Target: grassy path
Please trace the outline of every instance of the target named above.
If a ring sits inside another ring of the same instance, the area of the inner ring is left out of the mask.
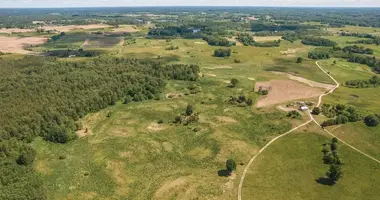
[[[245,177],[247,172],[249,168],[257,157],[268,147],[275,141],[282,137],[283,137],[306,125],[310,123],[311,122],[315,122],[320,128],[321,126],[320,125],[315,119],[309,111],[309,114],[310,120],[294,128],[289,131],[274,138],[262,148],[260,150],[256,155],[251,158],[249,162],[245,168],[241,177],[238,189],[238,200],[242,200],[242,189]],[[322,98],[327,95],[330,94],[340,87],[340,84],[327,72],[319,65],[318,61],[316,61],[316,64],[320,70],[324,72],[328,77],[332,79],[335,83],[336,84],[334,88],[324,94],[320,95],[318,98],[318,102],[316,106],[317,107],[319,107],[322,102]],[[360,153],[365,156],[375,161],[376,162],[380,163],[380,161],[365,153],[354,147],[337,137],[326,129],[322,129],[330,135],[337,138],[340,141],[349,147]]]

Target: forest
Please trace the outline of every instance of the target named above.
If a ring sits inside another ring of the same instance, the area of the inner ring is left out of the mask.
[[[308,38],[304,38],[301,42],[306,45],[321,46],[326,46],[330,47],[338,45],[337,44],[337,43],[328,39],[319,37],[306,37]]]

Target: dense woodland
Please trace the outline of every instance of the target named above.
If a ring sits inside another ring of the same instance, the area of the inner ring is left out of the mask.
[[[373,54],[373,50],[369,48],[365,48],[362,46],[352,45],[354,46],[347,46],[342,49],[344,53],[345,52],[355,53],[364,54]]]
[[[228,47],[236,45],[236,43],[235,42],[231,42],[226,39],[226,38],[211,36],[204,36],[203,39],[204,40],[210,45],[213,46],[224,46]]]
[[[17,60],[0,60],[1,71],[3,75],[0,79],[0,110],[0,173],[2,189],[0,193],[0,199],[44,199],[43,191],[40,180],[36,177],[31,167],[36,153],[25,143],[32,141],[34,137],[39,136],[50,142],[65,143],[76,138],[75,131],[81,128],[75,121],[88,113],[97,111],[110,105],[114,105],[117,101],[127,99],[134,101],[140,101],[150,99],[158,99],[165,85],[165,79],[185,80],[194,81],[198,79],[199,67],[195,65],[176,65],[162,66],[156,63],[148,61],[140,61],[132,59],[108,58],[102,57],[91,61],[75,62],[59,62],[54,58],[27,57]]]
[[[302,43],[306,45],[321,46],[326,46],[330,47],[338,45],[337,44],[337,43],[328,39],[319,37],[307,37],[302,40]]]

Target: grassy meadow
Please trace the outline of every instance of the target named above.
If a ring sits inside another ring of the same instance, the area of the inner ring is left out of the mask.
[[[182,39],[164,40],[137,38],[135,43],[121,45],[114,39],[93,37],[82,31],[68,33],[56,42],[49,42],[42,46],[33,48],[34,50],[80,48],[89,37],[89,48],[106,49],[106,54],[100,56],[113,56],[127,58],[152,59],[164,64],[182,63],[200,65],[202,78],[195,84],[201,88],[201,93],[185,95],[192,82],[178,81],[169,81],[164,93],[158,101],[153,100],[123,104],[119,101],[116,105],[88,115],[80,120],[87,132],[81,132],[82,137],[65,145],[49,143],[39,138],[31,144],[37,151],[37,156],[34,166],[43,179],[49,199],[216,199],[224,200],[236,198],[241,172],[251,157],[272,138],[309,119],[306,114],[300,119],[289,119],[284,112],[273,107],[257,108],[253,106],[241,107],[231,105],[226,102],[230,96],[244,95],[256,102],[260,97],[253,89],[256,81],[263,81],[286,78],[271,72],[276,71],[289,73],[322,83],[334,83],[315,64],[315,60],[307,59],[307,53],[315,47],[302,45],[300,41],[293,42],[282,41],[280,47],[272,47],[232,46],[232,58],[217,58],[213,56],[214,50],[221,47],[209,46],[205,41],[198,39]],[[249,170],[243,186],[243,199],[377,199],[379,195],[379,165],[343,145],[339,149],[343,162],[344,178],[335,186],[326,186],[315,181],[327,172],[328,166],[322,163],[321,145],[330,139],[314,126],[309,126],[278,141],[261,154]],[[323,98],[324,102],[333,104],[340,103],[355,107],[364,114],[380,112],[380,88],[356,89],[341,87],[332,94]],[[331,131],[354,146],[380,159],[380,141],[379,128],[368,128],[361,121],[336,127],[331,127]],[[367,79],[375,74],[366,66],[339,60],[333,65],[334,58],[319,63],[341,83],[354,79]],[[194,111],[199,112],[200,122],[185,126],[171,123],[177,115],[184,112],[188,104],[194,105]],[[232,157],[238,164],[236,174],[225,177],[225,160]],[[348,41],[356,38],[332,36],[330,38],[343,45]],[[237,78],[239,82],[236,88],[227,87],[231,78]],[[296,63],[297,57],[304,57],[303,63]],[[359,32],[353,27],[346,27],[352,31]],[[85,58],[64,59],[73,61]],[[166,97],[175,94],[175,99]],[[171,46],[179,49],[167,50]]]

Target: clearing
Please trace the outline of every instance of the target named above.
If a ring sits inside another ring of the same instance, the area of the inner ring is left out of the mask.
[[[269,90],[269,94],[259,99],[258,104],[257,102],[256,107],[263,107],[277,104],[293,100],[302,99],[306,99],[316,97],[324,93],[324,90],[315,87],[311,87],[293,80],[272,80],[264,82],[257,82],[255,86],[256,91],[261,87],[265,89]]]
[[[28,51],[23,48],[33,45],[39,45],[45,43],[49,39],[42,37],[22,37],[24,38],[16,37],[10,37],[0,36],[0,52],[9,53],[28,54],[33,53],[30,51]]]

